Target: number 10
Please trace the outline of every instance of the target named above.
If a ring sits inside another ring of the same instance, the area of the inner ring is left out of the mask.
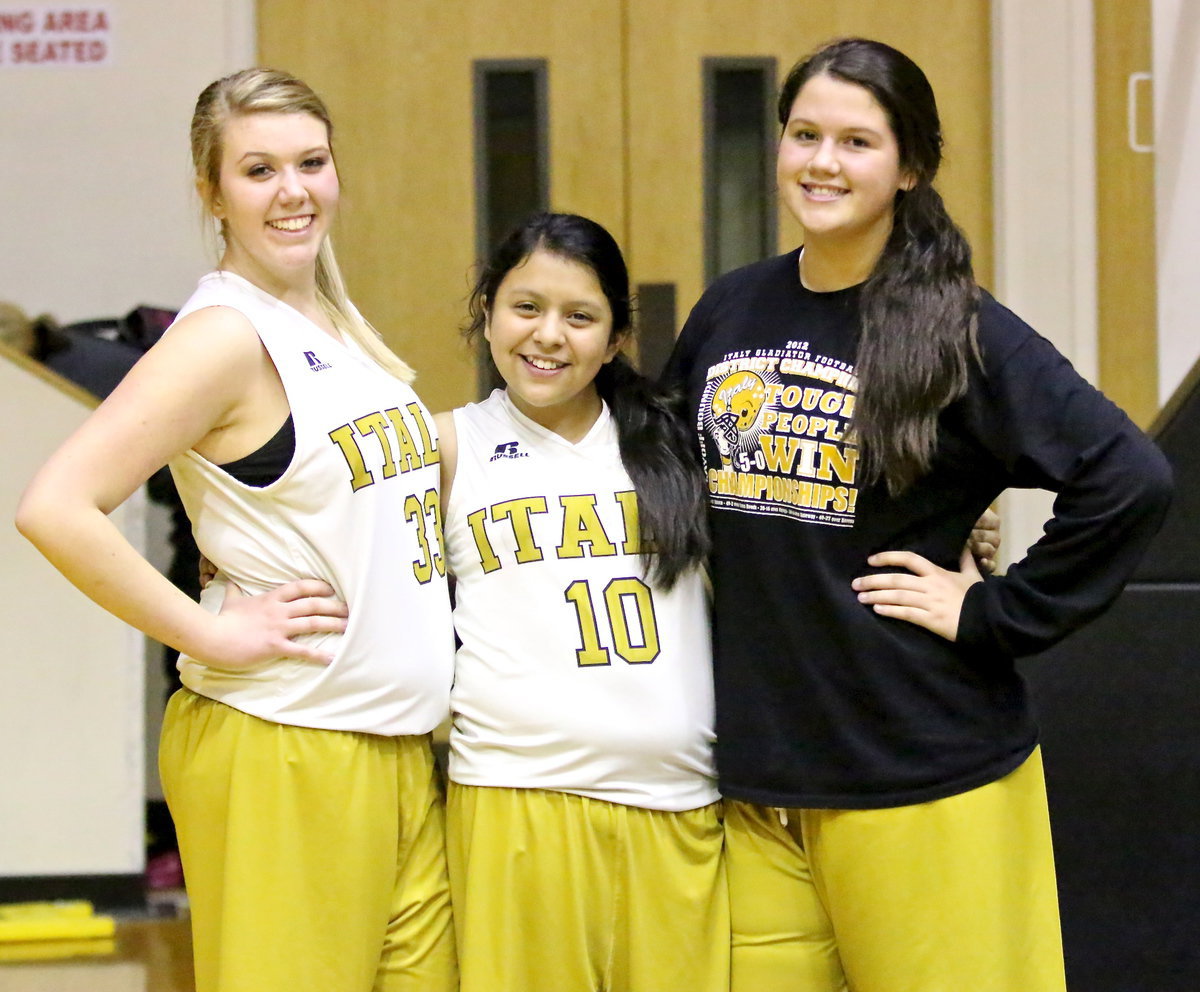
[[[629,664],[648,664],[656,659],[660,651],[651,590],[641,579],[630,577],[613,579],[604,589],[603,598],[613,649],[622,660]],[[576,651],[578,666],[611,665],[609,649],[603,646],[591,589],[586,580],[576,580],[565,590],[565,600],[574,605],[581,634],[582,649]],[[634,643],[630,622],[631,612],[640,636],[640,643]]]

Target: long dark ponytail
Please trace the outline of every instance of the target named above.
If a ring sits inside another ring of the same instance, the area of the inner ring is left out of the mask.
[[[980,294],[973,272],[970,246],[932,185],[942,158],[942,133],[934,95],[924,72],[902,52],[878,42],[852,37],[826,46],[793,67],[781,90],[778,107],[780,123],[785,127],[797,94],[807,80],[822,74],[866,88],[883,108],[899,146],[900,167],[915,181],[911,190],[897,192],[891,236],[860,294],[861,334],[855,363],[859,386],[853,425],[861,446],[860,467],[864,483],[885,481],[891,493],[900,493],[928,470],[936,443],[938,414],[966,390],[970,362],[976,355],[976,321]]]
[[[684,571],[703,562],[709,549],[705,495],[694,443],[677,399],[637,372],[620,352],[596,374],[597,392],[608,405],[616,425],[621,460],[634,485],[638,499],[639,538],[642,549],[654,552],[647,558],[646,577],[669,589]],[[590,219],[575,214],[541,213],[530,216],[504,239],[482,267],[468,303],[468,323],[463,331],[472,341],[481,339],[492,301],[505,276],[539,249],[584,266],[595,274],[613,314],[612,334],[620,336],[631,331],[633,310],[628,272],[618,245],[606,229]]]

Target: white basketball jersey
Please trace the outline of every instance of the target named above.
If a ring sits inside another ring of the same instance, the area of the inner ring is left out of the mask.
[[[292,412],[296,442],[292,461],[280,479],[262,489],[245,485],[191,450],[173,460],[171,467],[201,551],[241,590],[253,595],[297,578],[323,578],[350,607],[346,633],[311,635],[310,642],[335,656],[330,666],[280,658],[245,672],[221,672],[185,656],[180,658],[181,681],[192,690],[264,719],[301,726],[395,735],[428,733],[446,714],[453,661],[453,643],[440,530],[438,445],[432,419],[409,386],[387,373],[358,350],[342,345],[291,307],[230,272],[206,275],[180,315],[211,306],[235,308],[253,324],[281,377]],[[216,581],[203,594],[201,604],[216,613],[226,590]]]
[[[713,711],[710,640],[705,592],[699,570],[683,576],[669,593],[647,582],[638,548],[637,507],[633,485],[620,460],[615,426],[606,407],[586,438],[574,444],[523,416],[500,389],[483,402],[454,410],[458,455],[446,524],[448,555],[456,583],[455,625],[460,639],[452,697],[451,778],[463,784],[563,791],[645,808],[675,811],[699,807],[717,799],[711,755]]]

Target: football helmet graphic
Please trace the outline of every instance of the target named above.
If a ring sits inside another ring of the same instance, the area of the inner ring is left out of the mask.
[[[737,445],[741,434],[751,429],[757,424],[766,396],[766,387],[762,378],[752,371],[738,371],[727,376],[714,391],[710,406],[715,439],[723,460],[728,461]]]

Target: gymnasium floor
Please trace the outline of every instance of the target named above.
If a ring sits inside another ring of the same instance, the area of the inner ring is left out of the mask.
[[[13,962],[0,960],[0,992],[195,992],[191,963],[191,942],[188,919],[184,917],[156,918],[140,916],[118,919],[115,945],[109,953],[54,960]]]

